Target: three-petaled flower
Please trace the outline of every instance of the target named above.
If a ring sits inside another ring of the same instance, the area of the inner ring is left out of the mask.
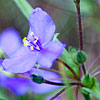
[[[35,8],[29,18],[29,29],[28,36],[23,39],[24,45],[15,53],[9,58],[5,59],[3,63],[3,66],[5,70],[10,72],[13,73],[21,73],[29,71],[33,66],[37,63],[42,66],[45,67],[49,68],[51,67],[54,60],[62,54],[63,50],[65,45],[58,41],[51,41],[53,37],[55,30],[55,25],[50,16],[44,11],[40,8]]]
[[[37,84],[35,83],[29,78],[32,73],[36,74],[40,74],[41,75],[46,79],[55,79],[59,78],[59,74],[58,76],[57,74],[53,72],[45,71],[38,69],[34,68],[29,71],[25,73],[17,74],[13,74],[6,72],[2,69],[2,63],[4,59],[0,59],[0,87],[3,87],[8,89],[14,93],[14,94],[19,95],[24,95],[28,90],[32,90],[33,92],[41,94],[42,93],[46,93],[51,91],[59,87],[60,86],[55,86],[43,83],[44,84]],[[23,45],[21,41],[21,39],[17,31],[13,28],[8,28],[4,30],[0,35],[0,48],[8,55],[9,59],[17,49]],[[59,82],[59,80],[52,80],[55,82]],[[10,43],[10,47],[9,45]],[[48,100],[47,98],[46,100]]]

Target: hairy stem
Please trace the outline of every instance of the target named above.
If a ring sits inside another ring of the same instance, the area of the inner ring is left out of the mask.
[[[78,23],[79,36],[79,37],[80,42],[79,40],[80,44],[79,42],[80,50],[83,50],[83,42],[82,29],[81,17],[80,8],[80,0],[76,0],[75,4],[76,6],[77,11]],[[84,74],[86,74],[86,70],[84,65],[82,65],[82,67]]]
[[[81,1],[77,0],[75,4],[76,4],[77,11],[78,23],[79,36],[80,44],[80,50],[83,50],[83,43],[82,30],[82,26],[81,19],[80,6],[80,2]]]
[[[84,75],[86,74],[86,70],[84,64],[82,64],[82,67]]]
[[[61,60],[59,59],[56,60],[61,63],[67,67],[73,74],[76,79],[79,80],[80,80],[76,73],[74,71],[71,67]]]
[[[52,85],[61,86],[67,86],[63,83],[51,82],[52,81],[45,80],[44,83]],[[68,84],[72,86],[75,85],[79,85],[83,87],[83,85],[79,82],[72,82]]]

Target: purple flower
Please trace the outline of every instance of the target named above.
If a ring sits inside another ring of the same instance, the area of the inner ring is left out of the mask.
[[[12,77],[14,78],[6,76],[4,73],[0,72],[0,86],[8,89],[9,90],[11,90],[14,94],[19,95],[24,95],[30,87],[31,86],[30,81],[29,79],[20,78],[16,78]]]
[[[62,54],[63,50],[65,45],[64,45],[58,41],[51,41],[53,37],[55,30],[55,25],[50,16],[44,11],[40,8],[35,8],[30,16],[29,21],[29,29],[28,36],[23,39],[24,45],[24,46],[19,49],[18,50],[17,52],[13,54],[10,58],[5,59],[3,63],[3,66],[5,70],[10,72],[13,73],[21,73],[29,71],[32,67],[34,67],[37,62],[40,66],[41,66],[49,68],[51,67],[54,60]]]
[[[42,83],[43,84],[37,84],[33,82],[32,81],[32,80],[24,78],[20,78],[10,77],[6,76],[3,72],[0,72],[0,87],[2,87],[6,88],[11,91],[16,95],[20,96],[25,94],[28,90],[30,90],[34,92],[39,94],[48,93],[53,90],[59,87],[57,86],[55,86]],[[48,74],[49,75],[45,74],[46,72],[45,71],[35,70],[34,74],[35,73],[41,72],[39,74],[43,75],[45,79],[46,78],[52,79],[57,78],[58,78],[58,74],[57,76],[56,74],[52,72],[51,74],[51,72],[47,72]],[[21,75],[20,73],[19,75]]]
[[[100,0],[98,0],[98,3],[100,7]]]
[[[44,93],[46,93],[51,91],[59,87],[60,86],[56,86],[48,84],[42,83],[43,84],[38,84],[33,82],[33,84],[32,82],[33,86],[32,90],[36,93],[41,93],[39,94]],[[59,78],[59,77],[56,73],[47,71],[43,71],[42,69],[42,71],[39,69],[35,70],[32,72],[36,74],[41,74],[39,75],[43,76],[44,79],[49,80],[55,82],[62,82],[59,80],[53,80]]]
[[[0,35],[0,48],[8,55],[6,56],[11,56],[12,54],[16,52],[16,51],[22,44],[21,39],[18,33],[15,29],[10,27],[10,28],[5,29]]]
[[[0,67],[2,65],[3,59],[0,59]]]
[[[30,88],[33,92],[38,93],[46,93],[51,91],[57,88],[59,86],[54,86],[43,83],[44,84],[37,84],[33,82],[31,81],[33,80],[22,78],[9,77],[2,72],[0,70],[0,87],[4,87],[8,89],[14,93],[14,94],[19,95],[24,95]],[[15,29],[11,28],[8,28],[2,32],[0,36],[3,36],[1,37],[0,38],[2,41],[0,47],[2,47],[2,48],[7,55],[9,55],[9,60],[11,56],[12,58],[12,53],[15,52],[16,52],[16,51],[22,44],[20,40],[19,34],[18,33]],[[26,73],[18,74],[22,76],[28,77],[33,73],[42,75],[45,79],[55,79],[59,77],[58,75],[52,72],[44,71],[42,71],[38,69],[32,69]],[[0,66],[2,66],[3,59],[0,59]],[[10,42],[9,38],[12,37],[11,39],[13,40]],[[10,44],[10,46],[7,45]],[[57,82],[59,82],[58,80]],[[5,40],[7,41],[4,41]]]

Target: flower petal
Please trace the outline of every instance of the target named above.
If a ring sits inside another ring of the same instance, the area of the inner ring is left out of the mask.
[[[0,59],[0,67],[2,65],[3,59]]]
[[[9,58],[5,59],[2,64],[4,69],[9,72],[14,73],[23,73],[28,71],[35,65],[37,56],[38,54],[38,52],[33,51],[35,52],[31,52],[27,47],[23,47],[20,49],[13,55]]]
[[[40,52],[38,56],[38,63],[42,66],[49,68],[52,66],[53,61],[59,57],[62,53],[65,46],[65,45],[57,41],[53,41],[49,43],[48,44],[48,45],[43,48]]]
[[[5,82],[6,84],[5,83],[6,87],[7,88],[13,92],[14,94],[19,95],[24,95],[30,87],[29,83],[30,85],[30,83],[28,79],[20,78],[12,78],[8,77]]]
[[[5,83],[4,82],[6,78],[6,74],[5,76],[0,70],[0,86],[3,87],[5,86]]]
[[[55,30],[55,25],[51,17],[44,11],[40,8],[36,7],[38,8],[34,9],[32,13],[29,18],[29,26],[30,24],[29,29],[28,38],[29,38],[33,37],[29,34],[32,32],[39,38],[41,43],[44,45],[48,43],[52,38],[54,34]]]
[[[33,83],[33,88],[32,88],[35,93],[40,93],[40,94],[49,92],[59,87],[60,86],[56,86],[52,85],[43,83],[42,84],[38,84],[33,82],[32,85]],[[44,79],[49,80],[55,82],[62,82],[58,80],[53,80],[59,78],[59,74],[58,76],[56,73],[48,71],[45,71],[37,69],[36,70],[35,69],[33,73],[38,74],[42,76],[43,76]]]
[[[13,28],[8,28],[6,29],[1,33],[0,38],[0,48],[9,56],[13,54],[15,51],[16,53],[16,51],[22,43],[21,44],[21,39],[17,31]]]
[[[14,94],[19,95],[24,95],[30,87],[30,80],[22,78],[12,78],[5,75],[4,73],[0,72],[0,87],[3,87],[8,89],[12,91]]]

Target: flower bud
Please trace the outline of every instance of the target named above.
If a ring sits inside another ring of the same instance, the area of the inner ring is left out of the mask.
[[[86,75],[82,77],[81,81],[83,85],[89,88],[92,88],[93,87],[95,82],[93,81],[95,81],[94,77],[90,77],[89,75]]]
[[[77,54],[76,58],[78,63],[82,64],[86,61],[87,57],[86,59],[86,55],[83,51],[79,51]]]
[[[33,82],[40,84],[44,82],[44,78],[42,76],[34,74],[33,74],[30,76]]]

